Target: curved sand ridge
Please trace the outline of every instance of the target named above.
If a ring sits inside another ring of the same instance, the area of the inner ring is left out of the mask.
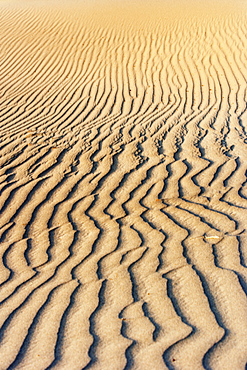
[[[0,17],[1,154],[0,199],[1,214],[0,315],[0,369],[204,369],[244,369],[247,356],[247,269],[246,209],[247,205],[246,172],[246,96],[247,59],[246,16],[238,14],[210,17],[171,17],[160,14],[156,18],[147,15],[131,25],[116,13],[104,18],[79,8],[70,11],[52,8],[33,8],[2,6]]]

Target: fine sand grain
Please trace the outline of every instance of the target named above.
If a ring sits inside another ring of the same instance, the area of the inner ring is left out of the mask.
[[[181,370],[244,370],[247,359],[247,185],[247,14],[244,2],[208,1],[157,1],[151,2],[109,1],[107,5],[97,1],[17,1],[0,0],[0,259],[0,370],[10,369],[41,370],[45,369],[144,370],[176,369]]]

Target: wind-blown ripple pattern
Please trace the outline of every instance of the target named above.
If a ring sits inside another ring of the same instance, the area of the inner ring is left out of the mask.
[[[247,207],[246,162],[247,33],[245,16],[216,17],[210,20],[186,19],[165,20],[157,23],[151,32],[143,27],[116,27],[95,25],[92,20],[83,21],[79,16],[72,18],[61,11],[38,9],[15,9],[3,7],[0,17],[1,48],[0,53],[0,125],[1,132],[0,155],[0,224],[1,250],[0,279],[0,369],[152,369],[188,369],[232,369],[244,369],[247,357],[247,269],[246,211]]]

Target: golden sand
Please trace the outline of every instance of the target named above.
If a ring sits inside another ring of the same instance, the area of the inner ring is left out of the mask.
[[[0,237],[1,242],[0,287],[0,369],[35,369],[160,370],[165,369],[192,370],[207,369],[220,370],[245,369],[247,354],[247,272],[246,268],[247,254],[246,222],[247,196],[246,178],[247,164],[246,132],[247,64],[246,7],[243,2],[127,1],[29,1],[21,2],[0,0]]]

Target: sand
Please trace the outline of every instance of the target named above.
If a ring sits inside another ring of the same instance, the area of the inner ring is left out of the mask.
[[[117,1],[22,1],[0,0],[0,241],[0,369],[28,369],[160,370],[164,369],[193,370],[207,369],[218,370],[245,369],[247,358],[247,184],[246,180],[247,162],[247,8],[242,1]]]

